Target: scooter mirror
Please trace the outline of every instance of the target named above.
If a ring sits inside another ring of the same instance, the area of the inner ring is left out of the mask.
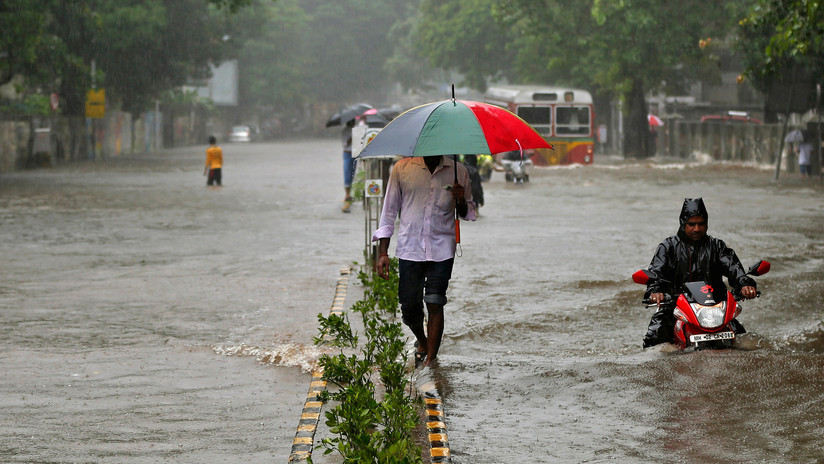
[[[760,261],[753,265],[749,270],[749,274],[759,276],[767,273],[770,269],[770,263],[761,259]]]
[[[639,270],[632,275],[632,278],[635,283],[645,285],[651,278],[650,274],[645,270]]]

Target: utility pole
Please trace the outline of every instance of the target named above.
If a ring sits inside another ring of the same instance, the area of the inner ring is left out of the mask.
[[[817,148],[819,164],[818,166],[819,172],[819,179],[820,183],[824,183],[824,174],[821,167],[824,166],[824,159],[822,156],[822,135],[820,107],[821,101],[821,85],[819,82],[816,86],[816,112],[815,110],[817,129]]]

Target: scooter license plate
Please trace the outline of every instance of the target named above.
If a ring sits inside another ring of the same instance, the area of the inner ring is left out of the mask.
[[[693,343],[710,341],[719,340],[727,340],[736,338],[734,332],[731,331],[727,332],[721,332],[704,334],[690,335],[690,342]]]

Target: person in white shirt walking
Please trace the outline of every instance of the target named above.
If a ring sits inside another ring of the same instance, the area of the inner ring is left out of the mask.
[[[379,228],[374,232],[372,240],[379,242],[376,269],[381,277],[388,278],[389,266],[388,250],[391,236],[395,233],[395,220],[400,216],[396,254],[399,260],[399,286],[398,291],[403,321],[416,337],[416,365],[431,366],[436,361],[444,329],[444,306],[447,302],[446,292],[452,272],[456,247],[455,210],[462,219],[475,221],[475,206],[469,186],[470,179],[465,167],[446,156],[406,157],[394,165],[388,181]],[[428,313],[427,327],[424,331],[424,302]]]
[[[811,157],[813,149],[813,145],[810,141],[812,135],[805,131],[804,134],[804,140],[799,143],[796,150],[798,155],[799,170],[802,177],[811,177]]]

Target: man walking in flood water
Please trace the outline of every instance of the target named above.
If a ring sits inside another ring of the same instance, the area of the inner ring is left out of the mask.
[[[679,218],[680,226],[677,234],[666,239],[659,245],[648,269],[659,278],[649,281],[644,297],[658,304],[659,308],[652,317],[646,334],[643,341],[644,348],[667,342],[672,342],[675,319],[673,314],[674,300],[662,306],[667,294],[673,296],[685,282],[706,281],[715,288],[726,289],[723,277],[747,299],[755,298],[757,293],[755,281],[747,275],[735,252],[721,240],[707,235],[708,223],[708,214],[702,198],[685,198]],[[731,323],[737,333],[744,333],[746,329],[734,318]]]
[[[446,156],[406,157],[395,164],[388,180],[379,229],[374,232],[372,240],[379,242],[376,268],[380,277],[388,278],[389,266],[388,247],[395,228],[395,219],[400,215],[398,239],[396,255],[399,259],[399,286],[398,291],[403,321],[416,337],[416,365],[431,366],[436,360],[444,328],[444,306],[447,301],[446,292],[452,271],[456,247],[454,216],[456,209],[460,217],[475,221],[475,207],[470,189],[463,187],[469,185],[469,176],[465,167]],[[428,313],[427,330],[424,331],[423,302]],[[458,181],[454,183],[456,168]]]

